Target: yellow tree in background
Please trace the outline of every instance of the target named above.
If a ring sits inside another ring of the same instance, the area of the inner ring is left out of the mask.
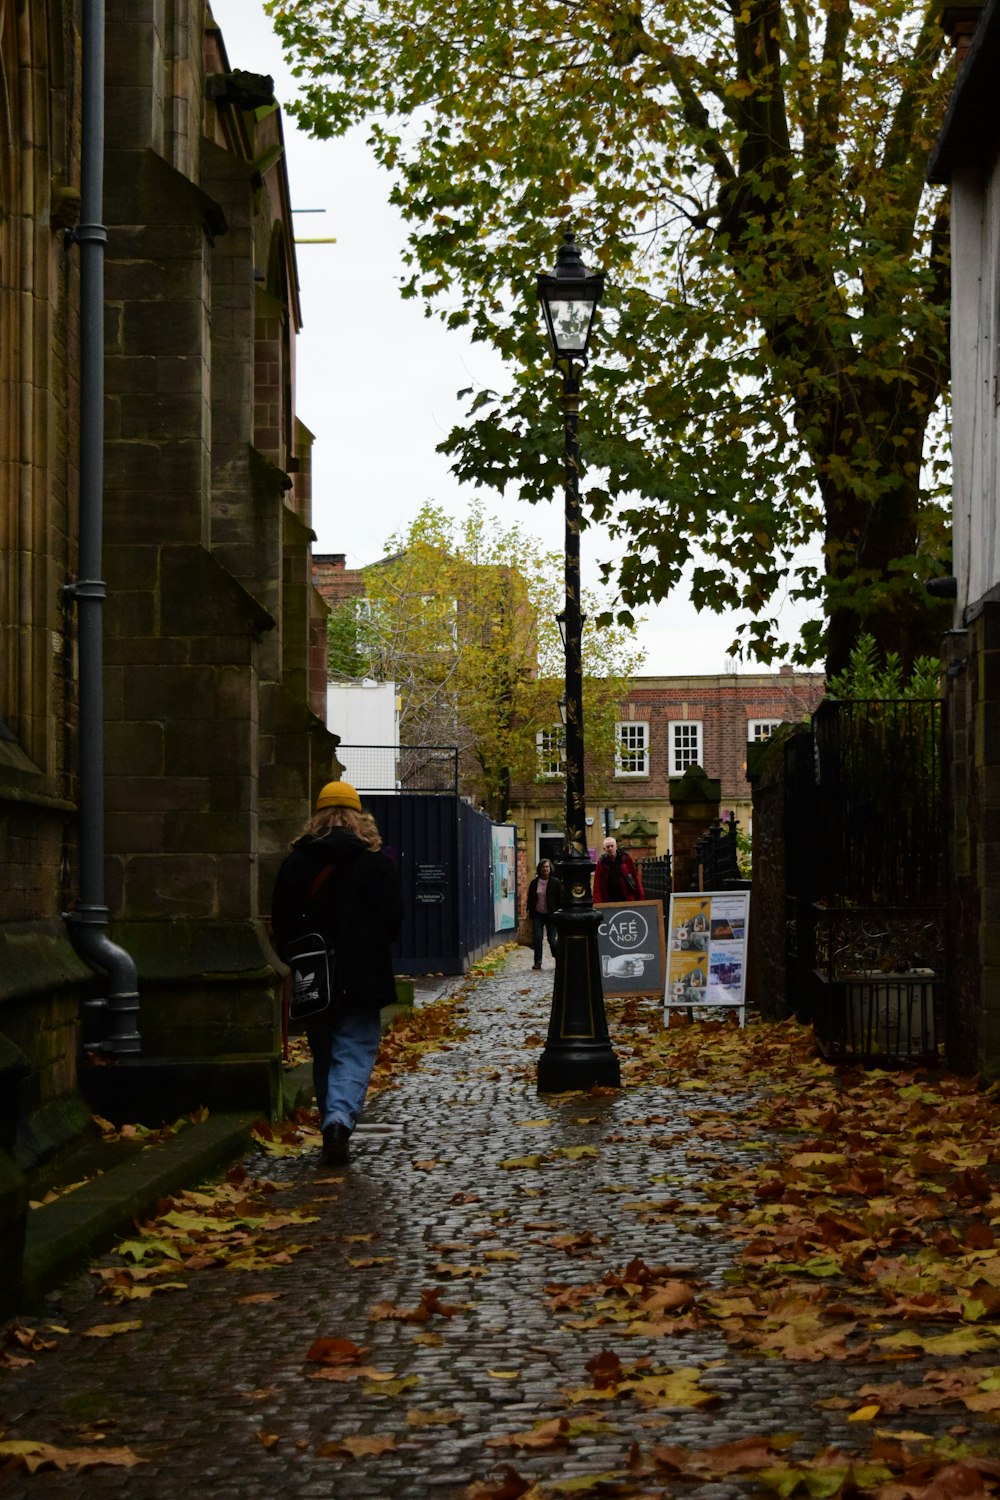
[[[559,724],[558,700],[562,690],[562,650],[556,617],[562,606],[562,557],[545,551],[518,526],[502,528],[474,502],[460,523],[428,503],[407,528],[388,539],[389,555],[364,571],[365,599],[342,604],[331,616],[329,664],[333,677],[369,677],[396,683],[401,702],[401,743],[458,747],[462,792],[475,796],[494,819],[507,817],[512,785],[532,781],[538,773],[537,734]],[[588,762],[594,767],[592,793],[600,796],[602,766],[610,779],[615,749],[615,726],[630,677],[641,668],[642,655],[629,628],[592,624],[601,602],[590,599],[584,635],[585,710]]]

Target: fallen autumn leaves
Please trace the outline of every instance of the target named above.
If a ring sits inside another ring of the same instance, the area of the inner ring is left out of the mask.
[[[631,1007],[626,1035],[616,1031],[625,1085],[755,1094],[752,1106],[737,1122],[730,1110],[695,1109],[689,1161],[713,1162],[703,1187],[715,1224],[735,1238],[735,1263],[724,1290],[705,1288],[674,1266],[647,1267],[639,1258],[588,1283],[549,1284],[550,1307],[573,1329],[606,1328],[617,1335],[676,1338],[714,1326],[735,1350],[748,1349],[788,1361],[865,1360],[876,1365],[921,1357],[981,1356],[982,1365],[926,1373],[919,1386],[870,1383],[838,1402],[861,1424],[911,1408],[950,1407],[1000,1417],[1000,1327],[1000,1250],[1000,1118],[996,1091],[947,1074],[918,1075],[830,1068],[817,1057],[810,1033],[792,1023],[737,1030],[720,1022],[660,1031]],[[562,1482],[530,1482],[507,1464],[496,1479],[467,1486],[465,1500],[508,1500],[587,1492],[645,1496],[647,1485],[735,1478],[782,1496],[872,1494],[879,1500],[937,1500],[1000,1494],[1000,1463],[955,1438],[935,1445],[926,1434],[877,1432],[866,1455],[830,1451],[779,1463],[778,1451],[793,1442],[767,1435],[701,1452],[658,1443],[646,1454],[634,1443],[626,1468]],[[710,1371],[675,1367],[647,1375],[608,1349],[589,1365],[594,1386],[564,1393],[570,1403],[646,1396],[652,1406],[711,1401]],[[661,1223],[676,1215],[706,1224],[705,1204],[676,1198],[624,1201],[621,1209]],[[519,1447],[564,1446],[573,1435],[565,1417],[494,1442]],[[763,1151],[763,1159],[742,1168],[730,1154],[712,1155],[713,1141]],[[628,1123],[648,1131],[672,1122],[662,1113]],[[536,1169],[543,1163],[538,1155],[501,1164]]]
[[[572,1099],[518,1125],[550,1136],[525,1155],[498,1154],[491,1167],[524,1205],[572,1172],[580,1208],[561,1218],[541,1203],[520,1217],[484,1206],[480,1192],[460,1191],[449,1202],[469,1209],[468,1223],[430,1243],[405,1296],[364,1304],[371,1332],[351,1341],[323,1336],[298,1353],[304,1376],[356,1394],[388,1397],[375,1420],[390,1429],[336,1434],[310,1450],[336,1467],[414,1451],[463,1417],[450,1407],[392,1402],[419,1388],[417,1373],[386,1368],[387,1329],[430,1347],[448,1345],[491,1278],[518,1277],[544,1253],[549,1282],[526,1280],[520,1295],[546,1301],[555,1326],[575,1337],[581,1360],[572,1377],[553,1376],[548,1409],[520,1430],[493,1429],[486,1445],[515,1459],[465,1489],[471,1500],[591,1493],[646,1497],[711,1483],[818,1497],[873,1495],[879,1500],[968,1500],[1000,1493],[996,1461],[939,1421],[992,1423],[1000,1409],[1000,1268],[998,1258],[1000,1127],[996,1094],[954,1077],[832,1070],[816,1058],[810,1035],[793,1024],[738,1029],[716,1023],[660,1030],[652,1017],[610,1006],[615,1043],[622,1060],[626,1092],[612,1101]],[[114,1303],[141,1301],[198,1273],[238,1269],[274,1273],[269,1289],[242,1300],[280,1297],[280,1275],[310,1244],[311,1211],[281,1212],[281,1186],[239,1170],[218,1188],[172,1198],[159,1217],[120,1247],[122,1265],[101,1268],[102,1289]],[[856,1361],[830,1410],[853,1424],[858,1443],[814,1452],[795,1433],[746,1433],[736,1443],[665,1442],[676,1413],[725,1413],[729,1395],[716,1373],[762,1356],[774,1361],[775,1378],[796,1381],[796,1369]],[[615,1259],[588,1208],[591,1193],[609,1193],[618,1220],[731,1241],[731,1264],[721,1283],[699,1277],[696,1263]],[[456,1037],[454,1009],[416,1016],[385,1051],[381,1084],[389,1088]],[[654,1173],[648,1192],[608,1180],[598,1169],[609,1148],[635,1140],[653,1157],[687,1159],[687,1174]],[[261,1146],[275,1156],[314,1150],[316,1132],[303,1120],[285,1129],[261,1129]],[[23,1330],[14,1357],[52,1359],[49,1330]],[[393,1258],[346,1251],[362,1235],[337,1237],[345,1276]],[[478,1378],[514,1382],[516,1358],[485,1360]],[[618,1433],[617,1466],[580,1472],[598,1438],[604,1460]],[[728,1357],[712,1361],[684,1354],[705,1333]],[[263,1450],[282,1449],[280,1426],[270,1421],[254,1433]],[[434,1191],[426,1149],[411,1165],[420,1191]],[[603,1128],[602,1145],[572,1143],[569,1126]],[[341,1179],[319,1180],[323,1194],[344,1194]],[[448,1171],[446,1148],[433,1158],[434,1170]],[[369,1335],[384,1353],[370,1362]]]

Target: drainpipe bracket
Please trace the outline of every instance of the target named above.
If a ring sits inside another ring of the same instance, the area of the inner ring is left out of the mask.
[[[110,919],[110,909],[102,905],[81,905],[61,914],[63,919],[69,925],[96,927],[106,927]]]
[[[96,579],[89,580],[76,580],[68,582],[62,587],[61,593],[64,601],[70,603],[81,599],[104,601],[107,597],[107,585],[104,580]]]
[[[70,247],[80,244],[93,243],[105,246],[108,241],[108,231],[104,225],[96,224],[80,224],[66,229],[63,236],[65,246]]]

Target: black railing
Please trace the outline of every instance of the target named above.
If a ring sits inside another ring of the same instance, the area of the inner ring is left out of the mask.
[[[889,1062],[936,1058],[943,1039],[943,1002],[945,994],[945,849],[942,786],[943,704],[935,700],[840,701],[826,700],[813,716],[811,736],[801,736],[793,757],[786,761],[786,908],[789,920],[786,968],[791,1000],[802,1019],[812,1019],[822,1051],[829,1057]]]
[[[727,821],[714,820],[696,842],[689,874],[688,890],[720,891],[733,888],[737,884],[742,884],[739,867],[737,841],[739,825],[731,812]]]
[[[672,891],[672,866],[671,857],[669,853],[662,856],[644,858],[641,863],[640,871],[645,897],[651,900],[658,899],[663,906],[665,920],[668,913],[670,895]]]

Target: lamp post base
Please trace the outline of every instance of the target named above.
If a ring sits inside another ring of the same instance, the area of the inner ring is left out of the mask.
[[[584,1090],[596,1085],[620,1088],[620,1066],[610,1042],[605,1014],[597,934],[603,916],[588,905],[563,909],[554,915],[558,942],[549,1033],[538,1064],[537,1087],[540,1094]],[[590,862],[584,858],[588,888]],[[569,873],[565,865],[561,867],[564,876]]]

